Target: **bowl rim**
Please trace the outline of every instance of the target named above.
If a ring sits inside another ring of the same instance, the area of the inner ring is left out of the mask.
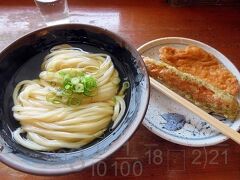
[[[138,109],[136,113],[136,117],[124,130],[124,135],[121,135],[114,141],[108,147],[98,158],[89,159],[84,165],[74,162],[74,166],[70,166],[54,169],[47,169],[43,167],[39,168],[40,167],[34,167],[26,162],[29,161],[22,161],[21,163],[12,161],[12,156],[19,158],[17,155],[9,152],[6,153],[0,152],[0,161],[8,166],[23,172],[38,175],[61,175],[80,171],[102,160],[111,155],[115,152],[125,143],[132,137],[143,120],[146,113],[149,101],[150,93],[150,83],[145,64],[144,63],[139,53],[133,45],[123,38],[117,34],[107,29],[96,26],[86,24],[76,23],[66,23],[62,24],[55,25],[38,28],[25,34],[13,41],[8,45],[0,52],[0,56],[1,56],[16,43],[27,37],[42,31],[52,29],[64,28],[65,26],[72,27],[82,27],[89,28],[95,32],[100,32],[106,34],[110,37],[116,40],[124,43],[119,45],[126,45],[138,55],[137,59],[140,61],[142,70],[145,71],[145,82],[146,82],[144,87],[146,92],[142,93],[141,104]],[[0,141],[2,138],[0,135]]]

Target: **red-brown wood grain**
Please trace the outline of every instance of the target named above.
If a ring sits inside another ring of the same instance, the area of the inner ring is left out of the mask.
[[[240,66],[240,7],[235,7],[211,6],[207,7],[203,6],[176,8],[170,6],[163,1],[151,0],[147,1],[121,0],[94,0],[90,1],[84,0],[69,0],[70,12],[82,15],[82,21],[85,17],[90,19],[83,22],[95,25],[101,25],[125,38],[137,48],[144,43],[151,40],[162,37],[175,36],[191,38],[204,42],[217,49],[229,58],[239,70]],[[122,178],[159,179],[219,179],[229,179],[234,180],[240,179],[240,146],[230,140],[215,146],[199,148],[188,147],[174,144],[163,139],[151,133],[142,124],[128,143],[110,157],[99,164],[77,173],[57,177],[60,179],[118,179]],[[25,10],[26,8],[35,12],[36,8],[32,0],[6,1],[0,0],[0,22],[4,13]],[[52,179],[55,177],[44,177],[26,174],[12,169],[0,163],[0,179]],[[28,29],[23,30],[18,33],[13,33],[5,32],[0,26],[0,44],[14,39],[28,31]],[[36,18],[31,18],[26,20],[31,24],[35,24]],[[9,25],[14,22],[11,18],[15,17],[9,15]],[[10,37],[2,38],[7,35]],[[21,22],[25,21],[24,17]]]

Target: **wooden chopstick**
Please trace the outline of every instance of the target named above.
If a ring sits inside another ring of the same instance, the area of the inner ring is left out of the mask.
[[[153,87],[157,90],[161,92],[174,100],[185,107],[190,110],[197,115],[210,124],[223,134],[228,137],[230,138],[239,144],[240,144],[240,133],[239,133],[226,125],[222,122],[210,115],[203,110],[193,104],[176,93],[166,87],[154,79],[150,77],[150,82]]]

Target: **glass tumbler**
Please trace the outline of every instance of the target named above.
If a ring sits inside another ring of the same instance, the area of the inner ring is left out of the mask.
[[[34,0],[36,5],[40,11],[42,16],[44,20],[47,25],[53,25],[57,24],[68,23],[69,21],[69,12],[67,0]]]

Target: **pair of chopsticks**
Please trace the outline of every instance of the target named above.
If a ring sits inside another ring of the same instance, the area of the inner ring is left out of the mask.
[[[174,100],[185,107],[186,108],[190,110],[197,115],[210,124],[223,134],[228,137],[230,138],[239,144],[240,144],[240,134],[236,131],[229,127],[225,124],[207,113],[201,109],[190,102],[171,90],[166,87],[154,79],[150,77],[150,82],[153,87],[157,90],[161,92]]]

